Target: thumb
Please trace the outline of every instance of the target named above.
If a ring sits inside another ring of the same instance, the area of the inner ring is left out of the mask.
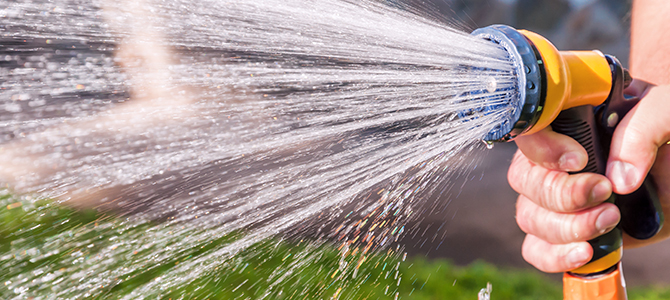
[[[607,170],[607,177],[613,182],[613,191],[619,194],[627,194],[633,192],[639,187],[655,160],[658,148],[670,140],[670,103],[667,99],[670,95],[670,86],[656,86],[650,88],[647,93],[634,109],[628,113],[618,126],[613,135]]]

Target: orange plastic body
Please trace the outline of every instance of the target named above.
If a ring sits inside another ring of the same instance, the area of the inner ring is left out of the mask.
[[[539,131],[549,126],[561,111],[569,108],[588,104],[596,106],[602,104],[607,98],[610,92],[612,84],[612,77],[609,64],[603,54],[598,51],[559,51],[545,38],[535,33],[524,30],[518,30],[533,43],[542,58],[546,74],[546,99],[539,119],[536,124],[522,134],[531,134]]]
[[[568,273],[565,273],[563,278],[564,300],[627,300],[626,287],[624,279],[621,270],[621,263],[619,263],[616,270],[610,273],[597,278],[586,279],[574,276]]]

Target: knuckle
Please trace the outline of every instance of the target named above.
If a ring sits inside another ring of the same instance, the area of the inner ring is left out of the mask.
[[[523,167],[525,163],[523,160],[527,158],[519,151],[517,151],[508,170],[507,179],[509,183],[511,188],[515,191],[521,194],[524,189],[525,183],[527,179],[527,171]]]
[[[565,222],[569,224],[569,231],[566,232],[566,242],[570,242],[583,241],[588,239],[594,235],[595,229],[586,222],[581,222],[575,218],[571,218],[571,220]]]
[[[537,187],[541,189],[540,196],[539,197],[543,207],[553,211],[564,211],[565,206],[563,202],[562,195],[562,189],[564,181],[562,177],[560,172],[550,172],[544,177],[541,186]]]
[[[562,192],[561,197],[564,201],[563,211],[569,212],[581,209],[586,203],[583,196],[583,184],[580,184],[579,178],[574,175],[564,182],[564,186],[561,190]]]
[[[534,248],[530,239],[529,235],[526,235],[526,237],[523,243],[522,248],[522,256],[524,260],[539,269],[540,268],[536,265],[537,261],[537,257],[534,252]]]
[[[556,268],[554,266],[556,258],[554,256],[548,255],[538,247],[534,241],[527,236],[523,243],[522,250],[522,256],[524,260],[535,267],[541,271],[549,273],[554,272]]]
[[[523,200],[520,196],[517,202],[516,216],[516,220],[517,224],[522,231],[526,233],[530,233],[532,228],[531,227],[531,223],[532,215],[528,212],[527,205],[523,204]]]
[[[566,191],[570,193],[567,197],[572,200],[571,207],[571,211],[580,210],[589,206],[589,197],[587,187],[590,174],[582,174],[578,175],[572,176],[572,180],[570,180]]]
[[[647,140],[648,133],[642,128],[648,127],[644,119],[640,118],[635,120],[637,122],[632,122],[630,125],[626,127],[623,134],[623,139],[627,142],[623,145],[636,145]]]
[[[544,178],[542,186],[543,190],[540,194],[543,207],[556,212],[574,212],[588,207],[589,201],[588,193],[586,187],[585,177],[581,174],[573,175],[563,172],[551,172]]]
[[[549,242],[561,244],[585,240],[589,233],[590,229],[586,227],[575,219],[573,215],[560,215],[552,214],[551,216],[538,220],[538,222],[543,222],[543,235]]]
[[[557,155],[555,155],[555,149],[549,145],[544,143],[543,143],[536,145],[536,160],[537,162],[547,166],[552,167],[552,168],[556,166],[556,160],[553,158]]]

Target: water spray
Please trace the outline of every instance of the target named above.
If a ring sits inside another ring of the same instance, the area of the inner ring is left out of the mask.
[[[475,30],[472,34],[497,44],[509,53],[509,59],[514,62],[517,79],[517,90],[509,91],[517,96],[511,98],[506,119],[488,133],[484,141],[508,142],[519,136],[535,133],[549,126],[556,132],[568,135],[576,140],[588,151],[588,162],[585,168],[579,172],[605,173],[612,135],[619,122],[638,102],[638,98],[624,95],[624,89],[633,79],[616,58],[597,51],[559,51],[545,38],[535,33],[502,25],[493,25]],[[663,218],[652,178],[648,176],[641,188],[629,195],[613,195],[606,201],[617,204],[621,212],[621,221],[615,229],[589,242],[594,250],[592,260],[585,265],[564,274],[564,299],[619,300],[627,299],[620,261],[622,256],[622,231],[637,239],[647,239],[652,237],[661,229]]]

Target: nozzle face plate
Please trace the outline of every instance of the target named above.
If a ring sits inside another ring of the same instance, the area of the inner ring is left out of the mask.
[[[471,34],[498,44],[509,53],[514,65],[514,74],[517,78],[517,87],[518,99],[509,103],[508,115],[499,125],[488,133],[485,141],[507,141],[511,140],[532,126],[537,120],[541,111],[544,99],[542,90],[544,86],[542,73],[544,69],[540,65],[542,59],[525,36],[512,27],[505,25],[493,25],[474,30]]]

